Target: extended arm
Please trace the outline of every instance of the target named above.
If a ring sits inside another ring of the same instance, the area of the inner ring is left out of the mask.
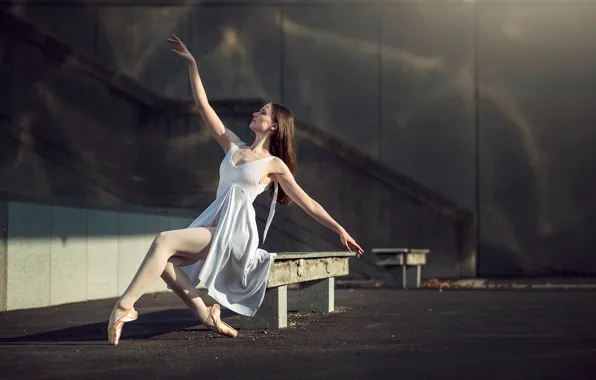
[[[321,205],[309,196],[297,183],[294,177],[288,168],[282,160],[277,158],[272,161],[272,175],[282,188],[287,195],[299,206],[312,217],[321,224],[339,234],[343,245],[351,252],[350,244],[357,248],[358,257],[363,253],[362,249],[343,227],[332,218]]]
[[[176,46],[172,51],[183,58],[188,62],[189,76],[191,83],[194,100],[204,122],[212,135],[225,152],[229,150],[233,144],[237,144],[240,140],[234,133],[225,127],[218,116],[210,105],[198,71],[198,66],[195,59],[178,37],[172,34],[172,38],[167,40]]]

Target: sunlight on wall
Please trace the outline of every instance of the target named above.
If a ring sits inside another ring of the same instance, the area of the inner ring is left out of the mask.
[[[436,70],[443,66],[444,62],[440,57],[426,57],[420,56],[402,49],[398,49],[390,46],[384,45],[379,46],[378,42],[374,41],[370,41],[349,37],[340,36],[329,32],[301,25],[285,17],[281,25],[285,33],[292,36],[306,38],[316,41],[344,51],[352,55],[364,54],[377,58],[380,49],[384,59],[404,65],[422,72]]]

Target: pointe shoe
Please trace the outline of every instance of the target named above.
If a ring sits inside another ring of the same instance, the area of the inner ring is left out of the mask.
[[[114,345],[118,345],[123,327],[124,323],[133,321],[138,318],[138,314],[136,310],[131,309],[126,312],[126,314],[117,320],[113,325],[108,328],[108,339],[109,343]]]
[[[210,330],[218,332],[219,334],[231,337],[237,337],[237,331],[225,322],[221,320],[220,316],[221,314],[220,305],[215,303],[212,307],[208,307],[209,315],[203,322]],[[210,318],[213,325],[208,324],[207,322]]]

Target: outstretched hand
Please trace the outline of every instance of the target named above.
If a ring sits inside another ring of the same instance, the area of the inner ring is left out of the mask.
[[[347,248],[349,252],[353,252],[350,246],[350,244],[356,248],[357,257],[359,258],[364,252],[362,249],[350,235],[344,230],[343,230],[339,233],[341,240],[342,244]]]
[[[191,53],[178,37],[174,34],[172,34],[172,37],[166,40],[174,45],[174,49],[172,49],[172,52],[183,58],[189,62],[194,62],[195,60]]]

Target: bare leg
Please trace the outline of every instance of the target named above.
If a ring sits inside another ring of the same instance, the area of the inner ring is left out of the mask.
[[[214,227],[203,228],[195,228],[170,231],[160,233],[155,239],[134,277],[131,283],[115,305],[110,318],[108,326],[110,326],[117,320],[126,313],[126,311],[133,308],[135,303],[143,294],[165,270],[168,260],[178,252],[184,252],[185,255],[195,255],[196,260],[202,256],[204,257],[209,248]]]
[[[208,310],[200,295],[199,291],[195,288],[191,280],[179,266],[192,264],[197,261],[185,257],[173,256],[167,263],[161,278],[165,281],[175,294],[177,294],[201,322],[208,318]],[[204,258],[199,258],[200,260],[204,260]]]

